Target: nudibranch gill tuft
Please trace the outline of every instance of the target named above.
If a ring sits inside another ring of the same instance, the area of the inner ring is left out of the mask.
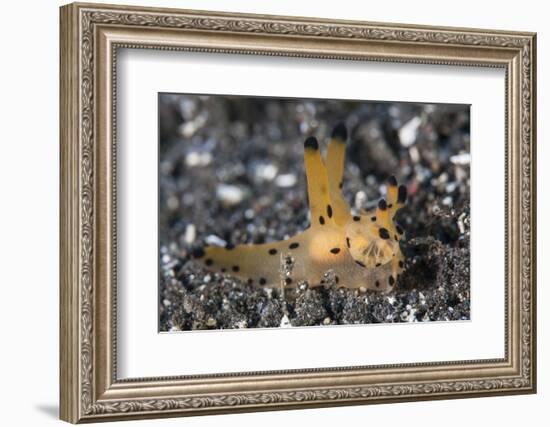
[[[362,287],[382,291],[391,291],[404,267],[404,259],[399,243],[404,237],[403,229],[393,221],[395,214],[406,203],[407,191],[405,185],[399,185],[393,175],[387,182],[387,198],[380,200],[376,208],[351,216],[350,208],[341,191],[348,134],[344,124],[338,124],[333,130],[325,158],[322,157],[317,139],[311,135],[304,141],[304,157],[311,224],[306,230],[286,240],[262,244],[229,245],[225,247],[211,246],[194,250],[193,256],[209,270],[233,274],[248,283],[271,287],[291,287],[302,281],[307,281],[311,287],[321,285],[327,272],[331,270],[339,286],[354,288]],[[281,267],[290,259],[291,269],[286,271]]]

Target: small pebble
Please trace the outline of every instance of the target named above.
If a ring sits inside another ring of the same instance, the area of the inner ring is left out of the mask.
[[[255,175],[258,181],[271,181],[277,176],[278,168],[276,165],[269,163],[265,164],[259,164],[255,169]]]
[[[416,116],[400,128],[398,132],[399,139],[401,143],[404,147],[408,147],[414,144],[416,140],[418,129],[422,121],[420,117]]]
[[[454,155],[450,157],[450,160],[453,164],[458,165],[469,165],[471,160],[471,158],[470,153],[463,153],[455,155]]]
[[[244,213],[245,218],[249,220],[254,218],[255,214],[253,209],[247,209]]]
[[[287,315],[285,313],[281,319],[280,325],[278,325],[282,328],[287,328],[292,326],[289,320]]]
[[[186,155],[185,160],[186,165],[190,167],[202,167],[206,166],[210,164],[212,160],[212,153],[208,152],[191,151]]]
[[[354,205],[356,209],[361,209],[365,207],[365,202],[366,204],[367,198],[366,193],[363,191],[358,191],[355,196]]]
[[[208,235],[205,239],[206,244],[209,245],[217,246],[221,246],[225,247],[227,244],[227,242],[219,237],[215,235]]]
[[[442,204],[446,206],[452,206],[453,202],[453,201],[452,197],[448,196],[447,196],[442,200]]]
[[[296,184],[297,180],[296,176],[293,174],[282,174],[284,175],[279,175],[275,180],[276,185],[281,188],[288,188],[292,187]]]
[[[190,245],[195,241],[196,237],[196,227],[192,224],[188,224],[185,230],[184,239],[185,243],[189,245]]]
[[[243,200],[245,196],[243,189],[237,186],[233,185],[219,184],[216,190],[216,195],[219,200],[226,206],[235,206],[240,204]]]

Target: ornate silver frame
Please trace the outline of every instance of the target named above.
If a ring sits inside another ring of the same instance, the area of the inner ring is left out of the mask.
[[[536,34],[486,30],[431,27],[274,16],[250,15],[90,4],[73,4],[61,7],[61,34],[60,133],[61,137],[60,346],[61,419],[74,423],[92,421],[205,414],[465,397],[536,392],[536,299],[535,69]],[[117,380],[115,327],[116,303],[115,167],[115,75],[116,50],[120,47],[360,60],[501,67],[506,71],[506,225],[506,338],[504,359],[291,371],[212,375],[175,378],[149,378],[126,381]]]

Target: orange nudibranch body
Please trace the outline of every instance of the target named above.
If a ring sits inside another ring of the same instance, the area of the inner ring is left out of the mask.
[[[354,289],[361,287],[383,291],[394,289],[398,275],[403,271],[404,259],[399,243],[404,237],[403,229],[393,221],[395,214],[406,202],[407,194],[406,187],[398,184],[393,176],[388,181],[387,199],[380,199],[377,208],[352,216],[347,202],[341,192],[345,158],[347,131],[342,123],[334,128],[325,158],[321,156],[318,141],[313,137],[306,138],[304,145],[304,154],[311,224],[306,230],[286,240],[262,244],[229,245],[225,247],[212,246],[196,250],[194,255],[207,269],[236,276],[247,282],[269,287],[293,286],[306,280],[310,286],[320,286],[326,273],[330,271],[338,285]],[[283,268],[286,262],[291,264],[289,268]]]

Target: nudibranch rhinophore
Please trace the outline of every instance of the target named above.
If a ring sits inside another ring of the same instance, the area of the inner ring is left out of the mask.
[[[383,291],[388,291],[394,288],[399,274],[404,270],[404,259],[399,243],[404,233],[401,227],[393,221],[395,214],[405,203],[407,196],[406,186],[398,184],[394,176],[388,179],[387,199],[381,199],[376,208],[353,215],[341,191],[344,168],[347,134],[345,124],[339,124],[333,130],[325,158],[322,157],[317,139],[311,136],[306,139],[304,145],[304,155],[311,224],[306,230],[286,240],[262,244],[229,245],[225,247],[211,246],[195,250],[193,256],[209,270],[234,275],[249,283],[268,287],[293,286],[305,280],[311,286],[320,286],[329,271],[338,286],[352,288],[365,288]],[[292,268],[282,268],[287,262]]]

